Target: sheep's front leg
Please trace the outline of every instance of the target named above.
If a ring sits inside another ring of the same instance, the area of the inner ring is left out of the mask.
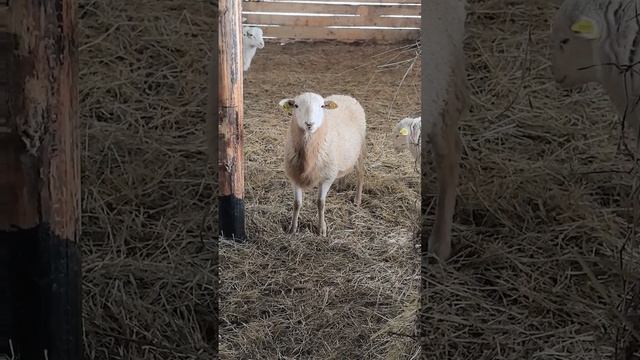
[[[431,139],[433,146],[434,157],[437,173],[439,192],[435,220],[428,244],[429,251],[442,260],[446,260],[451,254],[451,232],[455,206],[457,189],[459,178],[459,164],[462,146],[460,136],[457,127],[457,122],[450,124],[443,124],[442,130],[432,135]]]
[[[293,214],[290,226],[288,230],[289,233],[297,233],[299,215],[302,204],[303,196],[303,192],[300,187],[294,186],[294,197],[293,210]]]
[[[318,210],[318,217],[319,215],[318,225],[319,231],[321,236],[326,236],[327,228],[325,218],[325,207],[326,197],[329,190],[334,180],[332,179],[320,183],[319,187],[317,204]]]

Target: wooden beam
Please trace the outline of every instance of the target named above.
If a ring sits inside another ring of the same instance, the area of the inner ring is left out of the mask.
[[[23,359],[78,360],[82,358],[81,307],[81,278],[80,257],[76,242],[80,235],[80,164],[78,140],[78,113],[76,15],[75,0],[52,1],[13,1],[0,3],[0,298],[0,354],[8,352],[9,340],[16,356]]]
[[[218,77],[218,114],[219,118],[218,127],[219,136],[218,141],[218,173],[220,194],[219,199],[219,228],[221,236],[241,240],[245,240],[244,203],[244,172],[243,149],[243,72],[242,49],[242,2],[235,0],[220,0],[218,4],[219,8],[218,33],[219,40],[218,47],[219,54]]]
[[[272,12],[326,14],[359,14],[365,16],[396,15],[420,15],[421,6],[409,5],[355,5],[333,4],[286,3],[279,2],[244,2],[242,11],[247,12]]]
[[[394,43],[411,40],[415,40],[419,39],[420,30],[387,30],[365,29],[341,28],[309,27],[296,27],[283,26],[279,27],[263,27],[264,36],[286,39],[311,40],[336,40],[348,42],[351,41],[370,41],[380,43]]]
[[[344,2],[352,3],[375,4],[375,5],[384,4],[388,6],[394,6],[392,4],[404,4],[421,5],[421,1],[417,0],[303,0],[305,4],[311,2],[316,3],[334,5],[330,3],[346,3]],[[296,0],[274,0],[268,2],[279,2],[291,4],[298,4],[301,2],[296,2]],[[263,1],[248,0],[244,0],[243,3],[260,3]]]
[[[394,27],[411,27],[420,28],[421,22],[421,18],[401,18],[379,17],[359,16],[349,17],[327,16],[298,16],[276,15],[248,14],[243,16],[247,19],[246,24],[275,25],[301,27],[345,26],[371,26]]]

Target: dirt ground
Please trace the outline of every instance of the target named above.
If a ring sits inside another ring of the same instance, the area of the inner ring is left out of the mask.
[[[420,113],[420,62],[412,62],[416,51],[398,46],[344,45],[329,43],[269,44],[257,54],[245,82],[246,219],[249,238],[246,244],[220,243],[220,356],[227,359],[417,359],[419,346],[413,338],[417,298],[418,256],[413,239],[419,179],[406,155],[391,150],[390,130],[398,119]],[[428,335],[424,356],[437,359],[613,359],[627,330],[622,327],[623,295],[638,278],[638,251],[630,246],[620,249],[632,231],[633,213],[629,198],[636,175],[624,173],[632,164],[618,149],[617,123],[607,99],[595,85],[571,92],[557,90],[549,77],[547,37],[553,9],[543,2],[487,1],[471,1],[467,44],[472,103],[470,115],[460,126],[466,144],[453,234],[460,251],[447,265],[429,270]],[[214,175],[206,163],[204,132],[207,64],[213,38],[213,10],[207,2],[80,0],[83,217],[84,320],[86,351],[89,359],[212,359],[214,352],[216,312]],[[314,194],[307,193],[301,217],[301,231],[296,237],[283,233],[291,212],[292,193],[281,166],[287,122],[276,102],[307,90],[324,94],[347,93],[361,100],[369,119],[367,174],[362,207],[353,207],[354,176],[332,189],[327,200],[328,239],[316,236]],[[423,199],[432,203],[436,192],[434,174],[429,174],[430,191]]]

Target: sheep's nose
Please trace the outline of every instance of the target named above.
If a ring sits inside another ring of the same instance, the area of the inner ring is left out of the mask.
[[[311,129],[312,125],[310,122],[305,122],[305,124],[307,128],[307,129]]]

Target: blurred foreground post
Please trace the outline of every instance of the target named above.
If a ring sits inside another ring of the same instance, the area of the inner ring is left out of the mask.
[[[76,23],[76,0],[38,1],[4,1],[0,2],[0,354],[19,359],[80,360],[82,355],[81,330],[81,276],[80,257],[76,242],[80,234],[80,162],[78,144],[78,111]]]
[[[242,1],[232,0],[219,0],[218,5],[218,49],[219,53],[218,80],[218,155],[217,163],[220,193],[219,198],[219,229],[222,236],[239,240],[245,240],[244,196],[243,128],[243,85],[241,13]]]

